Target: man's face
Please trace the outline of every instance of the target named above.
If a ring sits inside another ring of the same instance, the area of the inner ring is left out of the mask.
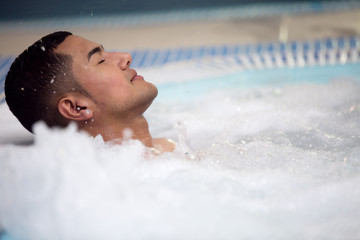
[[[106,114],[107,117],[123,117],[125,116],[132,117],[132,115],[141,114],[149,107],[153,100],[157,95],[157,88],[152,84],[144,80],[142,76],[137,75],[136,71],[129,67],[132,60],[130,55],[126,53],[120,53],[106,52],[101,45],[77,36],[68,36],[58,47],[55,52],[71,55],[73,59],[73,63],[72,67],[74,76],[76,80],[90,95],[96,106],[97,109],[93,109],[95,114]]]

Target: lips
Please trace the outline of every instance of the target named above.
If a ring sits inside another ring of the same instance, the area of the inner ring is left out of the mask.
[[[130,77],[131,76],[130,82],[132,82],[138,79],[142,79],[143,77],[141,75],[137,75],[137,72],[133,69],[129,69],[131,73]]]
[[[130,78],[131,76],[130,81],[130,82],[134,81],[136,77],[137,75],[138,77],[136,70],[132,69],[129,69],[130,73]]]

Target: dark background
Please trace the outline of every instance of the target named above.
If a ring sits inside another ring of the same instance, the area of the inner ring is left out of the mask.
[[[90,16],[91,14],[94,16],[100,16],[112,14],[117,14],[117,15],[133,13],[145,13],[161,11],[194,9],[208,7],[234,6],[264,3],[278,3],[284,2],[288,3],[297,2],[330,2],[328,1],[314,1],[298,0],[294,1],[284,0],[271,1],[257,0],[1,0],[0,9],[0,21],[15,20],[46,19],[60,17],[73,17]]]

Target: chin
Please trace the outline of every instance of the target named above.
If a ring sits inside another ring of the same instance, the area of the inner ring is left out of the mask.
[[[152,104],[153,100],[157,97],[158,93],[158,90],[155,85],[154,85],[150,83],[149,89],[148,87],[146,94],[145,92],[141,101],[141,102],[143,102],[138,105],[143,106],[144,110],[144,111]]]
[[[150,86],[150,89],[149,89],[151,92],[152,97],[153,95],[152,100],[156,98],[158,94],[158,90],[156,86],[154,84],[150,83],[149,82]]]
[[[157,97],[158,93],[158,88],[157,90],[156,86],[154,86],[155,88],[155,94],[154,99]]]

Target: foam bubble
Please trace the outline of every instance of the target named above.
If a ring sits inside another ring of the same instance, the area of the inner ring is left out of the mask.
[[[268,86],[218,90],[185,102],[175,103],[159,99],[147,113],[153,137],[160,136],[179,140],[177,152],[167,153],[153,159],[144,158],[145,147],[137,141],[128,140],[122,145],[105,143],[101,137],[91,138],[84,133],[78,133],[73,125],[64,130],[50,129],[41,124],[36,126],[35,144],[28,146],[4,146],[0,152],[0,222],[10,235],[20,239],[68,239],[244,239],[258,239],[351,238],[360,234],[359,226],[360,178],[360,87],[358,82],[340,80],[325,84],[296,84],[274,87]],[[187,157],[185,151],[191,151],[195,158]]]

